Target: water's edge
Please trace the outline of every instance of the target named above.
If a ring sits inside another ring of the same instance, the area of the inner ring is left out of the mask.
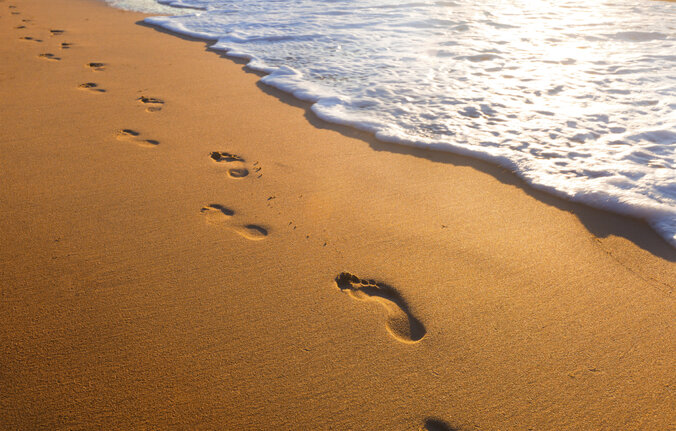
[[[620,202],[608,202],[608,198],[595,200],[593,195],[571,196],[554,187],[535,182],[528,178],[527,172],[522,172],[514,162],[506,157],[480,152],[467,147],[450,145],[446,143],[437,145],[405,139],[383,133],[376,127],[371,127],[367,124],[347,120],[324,113],[318,104],[322,98],[309,91],[300,91],[286,86],[282,78],[290,72],[284,68],[270,68],[257,62],[255,57],[244,53],[237,52],[215,39],[175,26],[165,17],[147,17],[142,24],[179,37],[187,37],[205,42],[209,49],[234,60],[245,61],[247,68],[261,75],[261,83],[290,95],[299,100],[308,103],[310,111],[320,119],[341,126],[345,126],[368,133],[381,142],[457,154],[486,162],[507,169],[521,180],[527,186],[564,200],[638,220],[648,225],[671,247],[676,248],[676,236],[672,237],[674,228],[667,217],[661,219],[653,216],[652,218],[638,214],[642,210]],[[156,14],[160,11],[153,6],[168,9],[175,13],[182,10],[176,8],[157,4],[152,0],[146,1],[153,5],[152,10],[140,10],[140,12]],[[125,0],[103,0],[111,6],[120,7],[110,1],[120,2]]]

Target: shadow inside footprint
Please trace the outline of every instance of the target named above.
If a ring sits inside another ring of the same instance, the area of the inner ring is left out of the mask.
[[[268,236],[268,231],[264,228],[257,225],[250,224],[245,226],[235,229],[237,233],[246,238],[250,240],[258,241],[263,239]]]
[[[421,429],[424,431],[459,431],[459,429],[449,425],[445,422],[439,419],[433,418],[428,418],[425,422],[424,428]]]
[[[154,147],[160,144],[160,142],[156,140],[150,139],[145,139],[139,138],[140,132],[130,129],[123,129],[118,131],[116,136],[118,140],[128,141],[133,142],[141,146],[148,147]]]
[[[220,204],[211,204],[204,207],[200,210],[201,214],[205,216],[208,224],[225,225],[243,237],[250,240],[257,241],[266,238],[268,234],[268,230],[258,225],[250,224],[243,226],[236,226],[231,223],[231,220],[235,213],[234,211]]]
[[[89,67],[91,69],[95,71],[103,71],[105,67],[105,63],[97,62],[92,62],[85,64],[85,67]]]
[[[92,91],[102,93],[107,91],[98,87],[98,84],[92,82],[88,82],[79,85],[78,88]]]
[[[130,129],[123,129],[118,132],[118,138],[124,139],[126,138],[130,138],[137,137],[141,134],[140,133],[134,130]]]
[[[245,160],[241,157],[237,155],[226,152],[215,152],[210,152],[210,156],[214,161],[219,162],[232,162],[237,161],[244,162]]]
[[[230,219],[234,215],[234,211],[228,208],[218,204],[211,204],[202,208],[200,211],[206,218],[207,222],[211,224],[217,224],[222,223]]]
[[[141,95],[137,100],[146,105],[150,105],[146,109],[147,112],[158,112],[162,110],[162,106],[165,102],[163,100],[156,98],[148,97]]]
[[[141,97],[136,100],[138,100],[145,104],[164,104],[164,101],[161,100],[156,98],[151,98],[143,96],[141,96]]]
[[[62,58],[58,57],[51,53],[42,53],[38,55],[38,56],[45,59],[53,61],[60,61],[61,59]]]
[[[385,283],[362,279],[350,273],[344,272],[336,277],[335,281],[340,290],[359,300],[374,301],[379,303],[384,306],[388,316],[386,327],[392,336],[399,341],[407,343],[412,343],[420,340],[426,335],[426,330],[421,322],[412,315],[405,301],[395,289]]]
[[[64,42],[62,43],[61,44],[61,49],[69,49],[71,48],[73,44],[68,42]]]
[[[243,168],[239,169],[234,168],[228,170],[228,175],[232,178],[238,179],[241,178],[248,176],[249,172],[247,169]]]
[[[55,36],[57,35],[61,35],[66,31],[64,30],[56,29],[52,29],[51,28],[50,33]]]
[[[211,152],[209,157],[213,160],[218,163],[233,163],[240,166],[245,162],[244,158],[234,154],[226,152]],[[242,167],[236,168],[230,168],[227,172],[230,178],[239,179],[243,178],[249,175],[249,169]]]

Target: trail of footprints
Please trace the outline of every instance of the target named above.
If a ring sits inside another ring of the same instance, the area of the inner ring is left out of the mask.
[[[393,338],[403,343],[414,343],[420,341],[426,334],[425,327],[411,312],[406,302],[396,289],[384,283],[363,279],[344,271],[335,278],[335,282],[340,290],[356,300],[374,302],[381,305],[386,315],[386,328]],[[236,223],[235,211],[219,204],[212,204],[202,207],[200,212],[209,224],[228,228],[249,240],[258,241],[267,237],[268,229],[260,225]],[[212,162],[226,167],[228,177],[235,179],[242,179],[252,174],[261,177],[261,168],[256,161],[251,165],[241,156],[226,151],[213,151],[209,155]],[[115,136],[118,140],[131,142],[144,147],[158,147],[159,141],[147,138],[137,130],[126,128],[118,130]],[[164,99],[142,95],[136,99],[138,103],[145,107],[147,112],[160,112],[164,106]],[[94,82],[86,82],[79,85],[79,89],[97,93],[107,92]],[[105,71],[107,64],[102,62],[89,62],[84,66],[94,72]],[[57,61],[62,59],[51,52],[38,54],[42,59]],[[22,36],[21,39],[29,42],[42,43],[44,40],[30,36]],[[61,29],[51,29],[49,33],[53,36],[61,36],[67,32]],[[72,48],[73,43],[61,41],[60,46],[63,50]],[[16,26],[17,30],[24,30],[30,19],[23,19],[23,24]],[[436,425],[432,422],[432,428]]]
[[[154,139],[146,139],[140,135],[142,133],[132,129],[123,129],[118,131],[116,135],[118,140],[134,142],[145,147],[156,147],[160,142]],[[148,105],[146,109],[147,112],[157,112],[161,110],[164,103],[164,101],[160,99],[152,97],[141,96],[136,100],[145,105]],[[106,92],[105,90],[99,89],[96,83],[91,82],[89,83],[81,84],[80,87],[94,91]],[[89,63],[90,67],[95,68],[103,67],[103,63]]]
[[[145,138],[141,133],[132,129],[126,128],[117,131],[115,135],[118,140],[132,142],[144,147],[155,147],[160,144],[158,140]],[[147,105],[146,111],[151,112],[159,112],[164,104],[163,100],[157,98],[144,96],[137,99],[142,105]],[[100,87],[98,83],[94,82],[85,82],[78,85],[78,89],[87,91],[93,93],[104,93],[107,91]],[[106,69],[106,63],[96,61],[87,63],[83,66],[94,72],[100,72]],[[63,58],[51,52],[44,52],[37,55],[39,58],[50,61],[59,61]],[[36,43],[44,43],[43,39],[28,35],[19,37],[21,40]],[[50,36],[55,37],[64,35],[66,30],[54,28],[49,30]],[[23,24],[13,27],[17,30],[25,30],[28,28],[26,24],[30,23],[31,19],[22,19]],[[73,47],[75,43],[69,42],[60,42],[59,46],[63,51]],[[9,9],[16,9],[16,6],[10,4]],[[13,11],[14,14],[19,14],[19,11]]]
[[[60,61],[62,57],[59,57],[52,53],[47,52],[38,54],[38,57],[47,60],[56,61]],[[37,43],[41,43],[45,40],[32,36],[22,36],[18,39],[25,41]],[[19,30],[24,30],[28,28],[25,24],[32,22],[30,19],[22,19],[23,24],[15,26],[14,29]],[[65,30],[57,29],[50,29],[49,31],[52,36],[59,36],[65,33]],[[74,44],[70,42],[60,42],[60,49],[70,49]],[[20,14],[17,12],[13,14]]]
[[[386,314],[386,329],[396,340],[406,343],[414,343],[421,340],[427,334],[424,326],[410,311],[408,305],[396,289],[384,283],[371,280],[365,280],[344,271],[334,279],[340,290],[356,300],[375,302],[382,306]],[[233,210],[219,204],[211,204],[202,208],[200,212],[209,224],[225,227],[250,240],[257,241],[267,237],[269,231],[264,227],[253,224],[239,224],[234,222],[236,214]],[[212,151],[209,156],[213,163],[225,165],[229,178],[242,179],[253,173],[260,178],[261,168],[256,161],[251,165],[242,157],[232,153],[223,151]],[[156,147],[160,141],[145,138],[141,132],[131,129],[120,129],[116,134],[117,140],[131,142],[144,147]],[[162,99],[142,95],[136,100],[150,112],[160,112],[165,103]],[[107,92],[94,82],[87,82],[79,85],[80,89],[98,93]],[[89,62],[84,66],[95,72],[105,71],[107,65],[102,62]],[[39,56],[48,60],[57,61],[61,58],[51,53],[43,53]],[[53,37],[63,35],[66,31],[59,29],[53,29],[49,31]],[[43,40],[24,35],[23,40],[41,43]],[[61,49],[68,49],[74,44],[67,42],[61,42]],[[26,25],[19,25],[16,29],[25,29]]]
[[[404,343],[416,343],[426,336],[426,328],[411,312],[407,303],[396,289],[384,283],[373,280],[362,279],[348,272],[342,272],[334,279],[338,289],[355,300],[378,303],[384,310],[386,317],[385,327],[393,338]],[[219,204],[210,204],[201,208],[200,213],[208,224],[228,229],[251,241],[259,241],[268,237],[268,228],[256,224],[238,223],[234,210]],[[257,161],[250,166],[245,159],[235,154],[222,151],[214,151],[208,155],[214,163],[226,165],[228,177],[235,179],[245,178],[253,172],[259,179],[262,175]],[[155,147],[160,143],[153,139],[147,139],[138,131],[131,129],[121,129],[115,134],[118,140],[132,142],[144,147]],[[136,100],[145,107],[147,112],[160,112],[165,102],[158,98],[142,95]],[[439,419],[429,418],[422,429],[430,431],[440,431],[453,430],[455,429]],[[79,85],[79,89],[97,93],[106,93],[105,89],[100,88],[96,82],[86,82]],[[95,72],[105,71],[106,64],[102,62],[88,62],[85,67]],[[57,62],[62,59],[50,52],[38,54],[40,58]],[[44,40],[30,36],[22,36],[22,40],[41,44]],[[64,34],[66,30],[50,29],[51,36],[59,36]],[[16,26],[16,30],[24,30],[31,19],[22,19],[23,24]],[[59,47],[63,50],[70,49],[74,44],[70,42],[62,42]],[[18,11],[11,12],[18,15]],[[9,9],[15,9],[14,5]]]

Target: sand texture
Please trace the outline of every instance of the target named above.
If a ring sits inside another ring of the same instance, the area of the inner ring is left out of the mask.
[[[676,306],[676,253],[644,223],[569,203],[530,189],[509,172],[471,159],[379,143],[368,135],[319,121],[302,103],[258,83],[259,76],[197,41],[170,35],[139,23],[144,15],[116,10],[94,0],[0,0],[0,377],[0,430],[146,429],[291,430],[676,430]]]

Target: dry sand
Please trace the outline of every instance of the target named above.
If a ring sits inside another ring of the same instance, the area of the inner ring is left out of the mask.
[[[420,429],[545,430],[663,430],[676,428],[676,306],[676,253],[643,223],[569,203],[530,189],[508,172],[471,159],[383,144],[366,135],[317,120],[301,102],[257,83],[260,76],[206,48],[206,43],[173,36],[139,24],[144,15],[115,10],[93,0],[0,0],[0,429],[416,430]]]

